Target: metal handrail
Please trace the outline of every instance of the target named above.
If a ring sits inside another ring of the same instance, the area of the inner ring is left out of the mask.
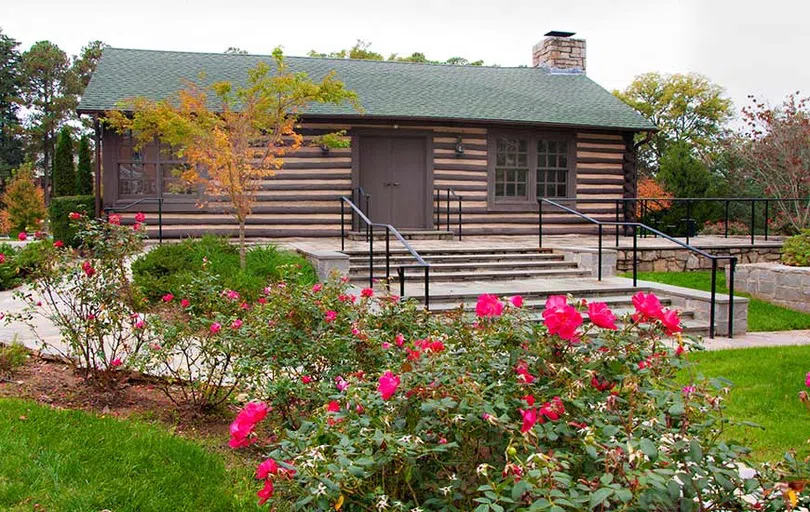
[[[436,222],[437,230],[441,230],[442,225],[440,208],[441,210],[442,190],[446,191],[445,211],[446,215],[446,231],[451,232],[450,223],[450,206],[451,196],[457,201],[458,227],[458,239],[462,241],[462,197],[458,195],[453,187],[447,187],[446,189],[440,188],[436,189],[437,193],[433,195],[436,205]]]
[[[116,207],[105,207],[103,211],[107,214],[114,212],[126,211],[135,206],[141,204],[158,203],[158,220],[159,240],[159,244],[162,244],[163,238],[163,228],[162,221],[163,205],[164,197],[159,197],[155,198],[146,197],[137,200],[124,206]]]
[[[357,192],[357,203],[365,203],[365,214],[366,216],[370,215],[370,205],[371,195],[366,192],[362,186],[358,185],[358,186],[352,189],[352,201],[355,202],[355,192]],[[367,224],[366,229],[366,241],[369,241],[369,227]]]
[[[698,255],[708,258],[712,263],[710,315],[709,337],[714,339],[715,331],[716,307],[716,288],[718,261],[723,260],[729,260],[730,269],[728,286],[729,290],[728,337],[733,338],[734,279],[737,260],[735,256],[714,255],[681,241],[647,225],[636,222],[626,222],[600,221],[578,211],[546,198],[539,198],[538,203],[539,219],[539,245],[542,249],[543,231],[543,202],[580,218],[598,227],[598,280],[602,281],[603,241],[603,226],[619,226],[632,227],[633,235],[633,287],[637,287],[638,261],[638,250],[637,241],[639,229],[648,231],[688,250]]]
[[[348,204],[352,211],[367,227],[369,231],[369,287],[373,287],[374,281],[374,227],[386,229],[386,247],[385,251],[386,267],[386,285],[390,291],[390,235],[394,235],[411,255],[416,260],[416,264],[400,265],[396,266],[400,285],[400,296],[405,297],[405,282],[406,278],[405,269],[412,268],[423,268],[425,285],[424,292],[424,301],[426,309],[429,309],[430,266],[406,240],[395,227],[389,224],[372,222],[348,197],[342,196],[340,200],[341,220],[341,251],[345,250],[345,205]]]

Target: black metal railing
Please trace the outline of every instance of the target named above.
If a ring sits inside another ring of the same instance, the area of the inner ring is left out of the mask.
[[[452,232],[451,219],[451,201],[457,203],[457,231],[458,239],[462,240],[462,197],[457,194],[453,188],[448,187],[445,189],[439,188],[434,191],[434,201],[435,223],[437,231],[443,231]],[[442,222],[442,202],[444,206],[445,219],[444,224]]]
[[[366,217],[370,217],[370,207],[371,195],[366,193],[362,186],[358,186],[352,189],[352,194],[351,201],[356,205],[360,204],[360,210]],[[355,221],[354,215],[352,218],[352,229],[360,231],[359,221]],[[370,237],[370,229],[368,225],[366,225],[366,241],[368,241]],[[365,209],[363,212],[363,205]]]
[[[621,227],[629,228],[632,232],[633,240],[633,251],[632,274],[633,287],[637,287],[638,275],[638,231],[645,231],[667,240],[699,256],[707,258],[711,261],[712,269],[711,286],[709,338],[715,338],[717,279],[718,261],[728,260],[730,265],[728,286],[729,292],[728,321],[728,337],[733,337],[734,317],[734,282],[737,257],[711,254],[670,236],[654,228],[638,222],[610,221],[601,221],[552,200],[543,198],[538,199],[539,247],[543,248],[543,205],[545,204],[576,216],[587,222],[597,226],[598,236],[598,268],[597,272],[598,280],[602,281],[603,244],[604,226],[614,226],[618,232]]]
[[[738,221],[746,225],[751,244],[754,244],[757,233],[761,234],[765,241],[769,240],[772,209],[773,204],[784,211],[789,203],[804,203],[804,208],[810,209],[810,198],[731,197],[687,198],[658,198],[587,199],[588,203],[615,203],[616,220],[621,216],[627,221],[628,212],[632,212],[631,216],[649,225],[656,216],[677,209],[682,209],[682,215],[675,215],[674,224],[658,227],[667,230],[682,232],[687,242],[700,233],[695,211],[699,206],[713,206],[722,209],[722,215],[710,215],[723,223],[723,236],[728,239],[732,217],[731,207],[736,208]],[[572,198],[556,199],[559,202],[577,200]],[[679,227],[684,226],[684,231]]]
[[[162,221],[163,211],[163,204],[164,198],[160,197],[154,198],[146,197],[148,198],[142,198],[133,202],[123,206],[109,207],[104,208],[105,215],[109,215],[110,213],[127,211],[136,206],[142,204],[158,204],[158,235],[159,243],[162,244],[163,238],[163,225]]]
[[[345,239],[346,235],[345,224],[345,206],[349,206],[352,218],[352,226],[355,221],[363,224],[368,230],[367,238],[369,245],[369,287],[374,287],[374,227],[385,229],[385,277],[386,287],[390,292],[391,272],[391,258],[390,243],[392,234],[401,243],[417,263],[405,265],[401,264],[397,266],[397,271],[400,288],[400,296],[405,297],[406,269],[417,268],[422,268],[424,272],[424,303],[427,310],[430,305],[430,266],[392,225],[372,222],[352,200],[344,196],[340,200],[341,226],[341,250],[345,251]]]

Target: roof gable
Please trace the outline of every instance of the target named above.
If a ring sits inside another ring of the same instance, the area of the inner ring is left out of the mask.
[[[539,68],[515,68],[464,66],[299,57],[284,57],[291,70],[306,73],[316,81],[333,69],[350,90],[354,90],[365,110],[365,118],[461,120],[596,127],[632,130],[655,129],[647,120],[583,74],[555,74]],[[112,111],[123,100],[141,95],[156,100],[173,96],[189,80],[205,84],[225,80],[243,84],[248,71],[261,61],[273,64],[270,56],[179,52],[106,48],[80,103],[79,112]],[[314,104],[305,114],[341,117],[359,115],[351,106]]]

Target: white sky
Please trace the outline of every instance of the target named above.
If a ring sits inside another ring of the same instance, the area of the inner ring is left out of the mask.
[[[587,74],[607,89],[624,88],[635,75],[648,71],[673,72],[698,71],[727,89],[737,108],[747,103],[746,96],[753,93],[776,104],[789,92],[798,90],[810,95],[810,66],[805,55],[810,46],[810,30],[806,30],[810,9],[809,0],[486,0],[445,1],[413,0],[328,0],[281,1],[277,0],[133,0],[0,0],[0,27],[26,49],[35,41],[49,39],[73,55],[90,40],[99,39],[115,47],[220,52],[232,45],[256,53],[267,53],[280,44],[288,55],[304,55],[311,49],[327,52],[349,47],[359,38],[373,43],[371,49],[383,54],[421,52],[436,60],[457,56],[508,66],[531,65],[531,48],[549,30],[572,30],[587,41]]]

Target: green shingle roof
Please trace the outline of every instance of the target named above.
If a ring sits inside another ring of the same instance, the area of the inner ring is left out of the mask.
[[[286,57],[292,71],[303,71],[315,80],[334,70],[347,87],[357,93],[366,117],[400,119],[468,120],[553,125],[566,125],[639,130],[655,129],[653,125],[584,74],[558,74],[535,68],[477,67],[299,57]],[[273,64],[269,56],[179,52],[106,48],[79,105],[79,112],[115,110],[120,101],[138,96],[159,99],[170,97],[188,80],[199,81],[203,72],[207,83],[226,80],[242,84],[248,71],[261,60]],[[349,106],[318,105],[309,109],[306,114],[336,116],[356,116],[357,112]]]

